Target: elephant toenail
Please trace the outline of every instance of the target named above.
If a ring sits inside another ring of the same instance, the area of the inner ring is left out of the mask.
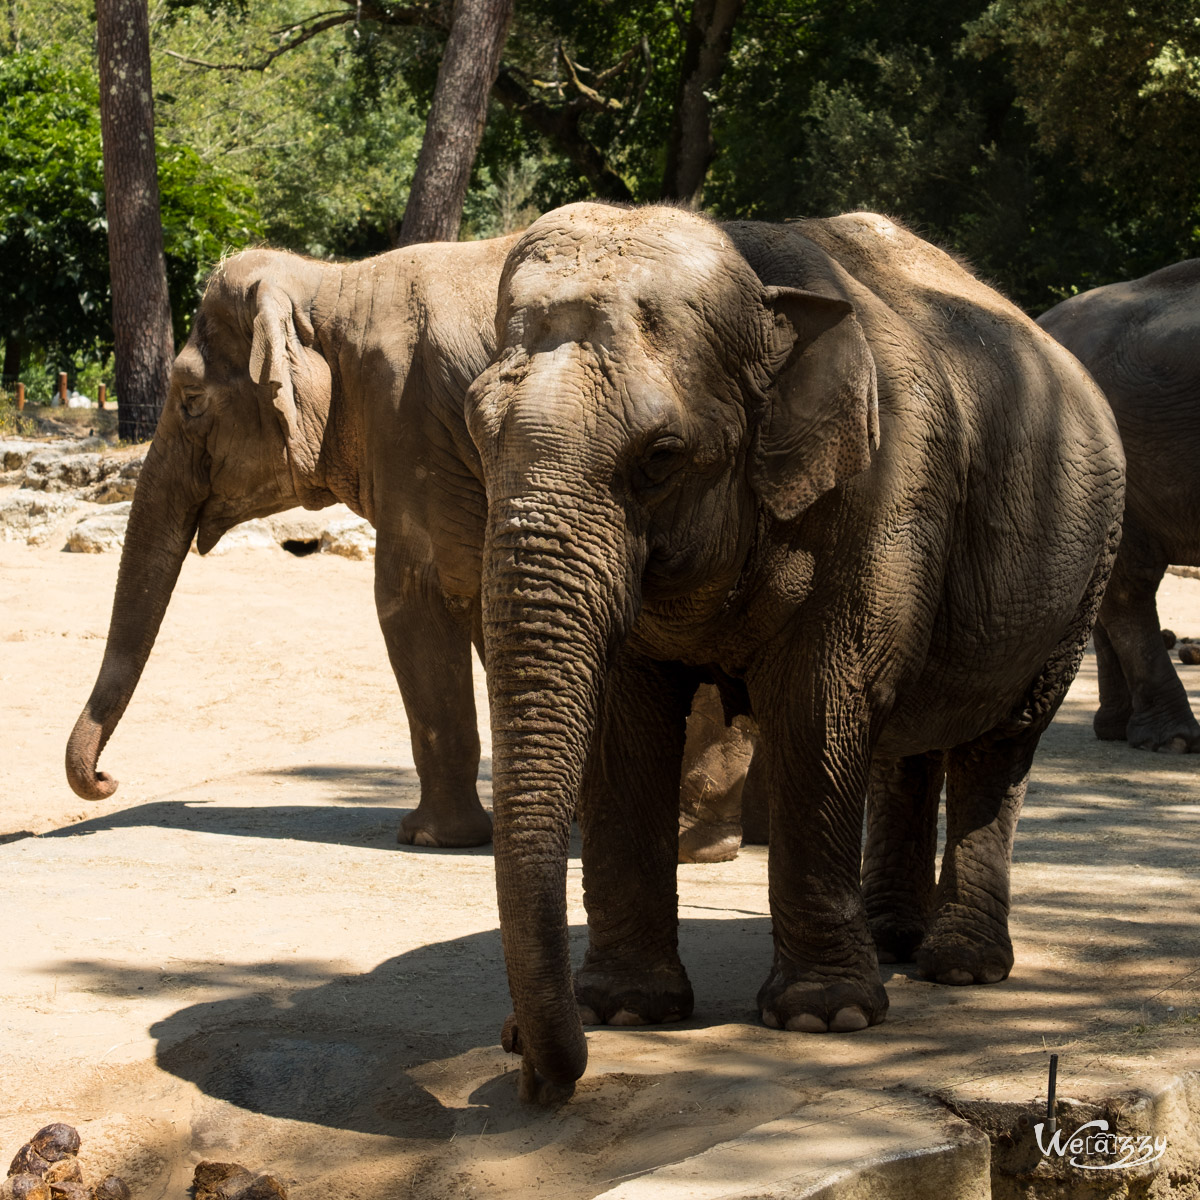
[[[867,1028],[869,1022],[863,1010],[857,1005],[843,1007],[835,1015],[829,1025],[830,1032],[852,1032]]]
[[[825,1021],[813,1014],[807,1013],[801,1013],[796,1016],[789,1018],[786,1024],[786,1029],[793,1032],[816,1033],[823,1033],[828,1031],[828,1027]]]
[[[611,1026],[629,1027],[647,1025],[646,1019],[636,1012],[624,1008],[617,1011],[607,1022]]]
[[[937,974],[937,981],[943,984],[960,986],[974,983],[974,974],[962,968],[952,968]]]
[[[579,1005],[578,1010],[581,1023],[585,1025],[596,1025],[602,1023],[597,1013],[591,1008],[587,1006]]]
[[[764,1024],[770,1028],[775,1029],[780,1029],[781,1025],[779,1020],[775,1013],[769,1010],[762,1010],[761,1014],[761,1018]]]
[[[439,844],[432,834],[424,830],[419,830],[414,834],[412,844],[420,846],[431,847],[437,847]]]
[[[1004,968],[994,966],[985,969],[980,976],[981,982],[988,984],[992,984],[1000,982],[1006,978],[1008,973]]]

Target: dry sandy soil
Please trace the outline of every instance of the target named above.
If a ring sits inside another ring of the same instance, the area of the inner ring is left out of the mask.
[[[515,1102],[515,1064],[496,1043],[508,1007],[489,852],[443,852],[396,845],[395,828],[418,794],[405,721],[373,615],[370,563],[253,550],[188,561],[143,681],[101,764],[123,782],[111,800],[91,805],[72,796],[63,778],[62,749],[100,664],[118,560],[0,543],[0,694],[3,698],[3,774],[0,778],[3,974],[0,978],[0,1159],[52,1119],[80,1127],[85,1167],[119,1169],[142,1197],[181,1197],[200,1158],[233,1158],[291,1181],[293,1197],[593,1196],[798,1108],[843,1098],[839,1118],[870,1134],[884,1106],[915,1096],[1022,1100],[1044,1094],[1047,1053],[1060,1053],[1060,1090],[1071,1095],[1200,1065],[1200,954],[1196,934],[1200,873],[1200,759],[1156,756],[1094,741],[1095,665],[1091,655],[1042,749],[1019,832],[1014,873],[1016,970],[1003,985],[958,990],[921,982],[907,965],[883,970],[892,1006],[886,1024],[852,1036],[808,1037],[770,1031],[757,1022],[753,995],[770,962],[765,851],[751,847],[733,863],[680,867],[682,945],[698,998],[695,1017],[679,1027],[590,1032],[591,1067],[571,1104],[554,1115],[524,1110]],[[1164,625],[1200,637],[1200,580],[1168,578],[1159,597]],[[583,930],[578,857],[569,875],[576,942]],[[1180,668],[1200,709],[1200,668]],[[482,686],[485,800],[490,763]]]

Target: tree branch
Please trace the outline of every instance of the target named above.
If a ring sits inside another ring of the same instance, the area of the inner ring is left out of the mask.
[[[519,80],[512,68],[502,66],[492,92],[498,100],[521,118],[532,128],[544,136],[578,168],[598,195],[626,202],[632,201],[633,197],[628,185],[608,164],[600,150],[584,136],[578,125],[585,107],[579,101],[560,108],[552,107],[530,93]]]

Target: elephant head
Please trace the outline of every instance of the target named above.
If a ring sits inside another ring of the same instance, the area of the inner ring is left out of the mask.
[[[317,344],[313,307],[321,284],[334,268],[275,251],[249,251],[221,263],[209,280],[189,339],[174,363],[168,392],[132,503],[103,662],[91,695],[70,736],[66,753],[67,780],[80,798],[97,799],[113,794],[118,781],[97,770],[98,757],[127,706],[151,650],[180,569],[195,535],[200,553],[207,553],[234,524],[301,504],[318,508],[334,500],[323,484],[321,452],[330,406],[331,372]]]
[[[498,355],[468,394],[465,415],[481,456],[488,501],[483,583],[484,626],[493,729],[495,853],[502,931],[515,1017],[505,1042],[524,1053],[523,1093],[528,1099],[568,1092],[586,1067],[586,1046],[571,986],[565,911],[565,883],[569,826],[613,656],[638,623],[639,637],[669,628],[690,637],[719,624],[721,609],[749,568],[763,522],[791,522],[833,486],[866,468],[878,432],[874,358],[836,275],[827,273],[814,291],[765,286],[722,226],[673,208],[626,209],[583,203],[554,211],[532,225],[508,257],[498,296]]]

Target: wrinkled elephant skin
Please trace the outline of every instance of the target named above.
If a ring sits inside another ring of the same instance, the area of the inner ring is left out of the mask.
[[[747,787],[770,809],[769,875],[774,957],[757,1001],[763,1022],[782,1031],[847,1033],[882,1021],[888,1006],[876,959],[915,953],[926,976],[947,983],[998,982],[1013,965],[1007,923],[1012,839],[1033,752],[1078,667],[1117,548],[1124,462],[1106,401],[1075,360],[1021,313],[950,258],[886,219],[869,213],[780,225],[714,222],[678,209],[578,204],[535,221],[508,257],[498,295],[498,354],[467,395],[466,413],[489,496],[481,594],[493,731],[495,854],[501,925],[514,1011],[505,1042],[523,1055],[522,1095],[561,1101],[587,1066],[582,1021],[629,1025],[678,1020],[693,1011],[693,992],[677,949],[678,796],[691,698],[698,683],[716,684],[728,715],[752,714],[759,734]],[[572,979],[564,904],[569,823],[579,810],[590,947]],[[935,887],[936,813],[946,779],[949,840]],[[868,847],[860,856],[864,802],[869,790]]]
[[[1101,704],[1093,725],[1099,738],[1128,741],[1131,746],[1170,753],[1200,752],[1200,728],[1160,634],[1155,595],[1168,564],[1200,565],[1200,357],[1200,259],[1164,268],[1134,282],[1109,285],[1074,297],[1046,312],[1037,322],[1077,356],[1106,394],[1115,416],[1127,458],[1127,497],[1122,543],[1095,630]]]
[[[479,627],[479,579],[486,504],[461,410],[467,387],[486,364],[494,346],[494,299],[501,266],[513,238],[485,242],[415,246],[356,263],[337,266],[266,249],[243,252],[218,266],[208,283],[190,337],[174,364],[169,392],[132,506],[105,655],[98,681],[67,745],[67,777],[78,795],[91,799],[110,794],[117,784],[97,768],[98,758],[135,689],[194,533],[203,554],[233,525],[302,504],[313,510],[341,501],[376,526],[375,593],[380,624],[407,712],[421,788],[420,805],[401,822],[400,841],[435,846],[472,846],[490,841],[492,825],[475,792],[479,747],[471,674],[471,642]]]

